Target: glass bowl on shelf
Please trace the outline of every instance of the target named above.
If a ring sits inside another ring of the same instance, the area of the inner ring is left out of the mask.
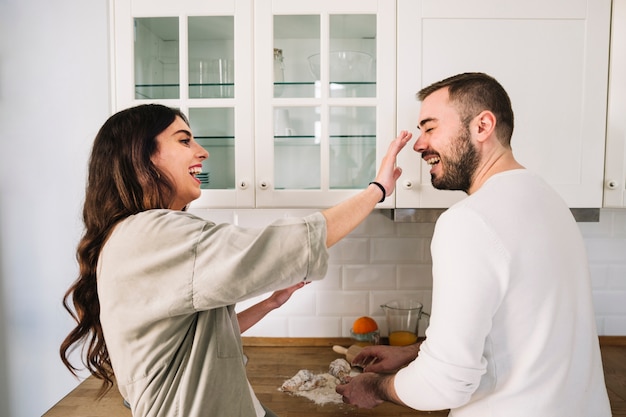
[[[329,53],[330,81],[340,83],[344,82],[357,83],[374,81],[374,58],[369,54],[364,52],[352,51],[335,51]],[[308,56],[309,69],[316,80],[320,80],[320,53]]]

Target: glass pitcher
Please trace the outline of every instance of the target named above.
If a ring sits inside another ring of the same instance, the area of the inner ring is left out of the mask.
[[[416,343],[418,336],[419,322],[423,315],[428,318],[431,316],[427,313],[422,311],[424,305],[418,301],[409,299],[394,300],[380,306],[385,313],[388,327],[389,337],[389,344],[393,346],[404,346]]]

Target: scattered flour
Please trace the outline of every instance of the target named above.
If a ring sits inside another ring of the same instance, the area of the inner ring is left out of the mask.
[[[338,382],[338,379],[328,373],[320,374],[326,381],[326,385],[307,391],[296,391],[292,394],[299,396],[304,397],[314,402],[319,405],[323,405],[329,403],[334,403],[339,404],[343,403],[342,396],[335,391],[335,388]]]
[[[342,396],[335,391],[337,384],[340,383],[339,379],[329,373],[325,373],[314,375],[307,370],[300,370],[292,379],[285,381],[282,387],[278,388],[279,391],[283,391],[298,396],[304,397],[319,405],[322,405],[330,403],[341,404],[343,403]],[[297,389],[291,389],[290,384],[296,377],[296,381],[301,375],[310,375],[322,383],[317,383],[314,387],[310,386],[303,388],[303,383]],[[350,370],[350,376],[358,375],[361,372],[354,370]],[[289,387],[289,389],[284,388]]]

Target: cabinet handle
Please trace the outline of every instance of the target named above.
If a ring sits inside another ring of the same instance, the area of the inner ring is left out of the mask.
[[[247,189],[249,183],[245,178],[238,183],[239,188],[243,190]]]
[[[411,180],[405,180],[403,184],[403,188],[406,189],[411,189],[413,186],[413,184]]]
[[[608,180],[606,183],[607,188],[612,189],[617,189],[620,185],[621,184],[617,181],[613,180]]]
[[[263,180],[259,182],[259,188],[264,190],[269,188],[269,183],[267,181],[263,181]]]

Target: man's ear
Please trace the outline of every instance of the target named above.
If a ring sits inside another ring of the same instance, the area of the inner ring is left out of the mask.
[[[495,134],[496,118],[494,114],[490,111],[484,110],[475,118],[477,135],[477,140],[482,141],[494,134]]]

